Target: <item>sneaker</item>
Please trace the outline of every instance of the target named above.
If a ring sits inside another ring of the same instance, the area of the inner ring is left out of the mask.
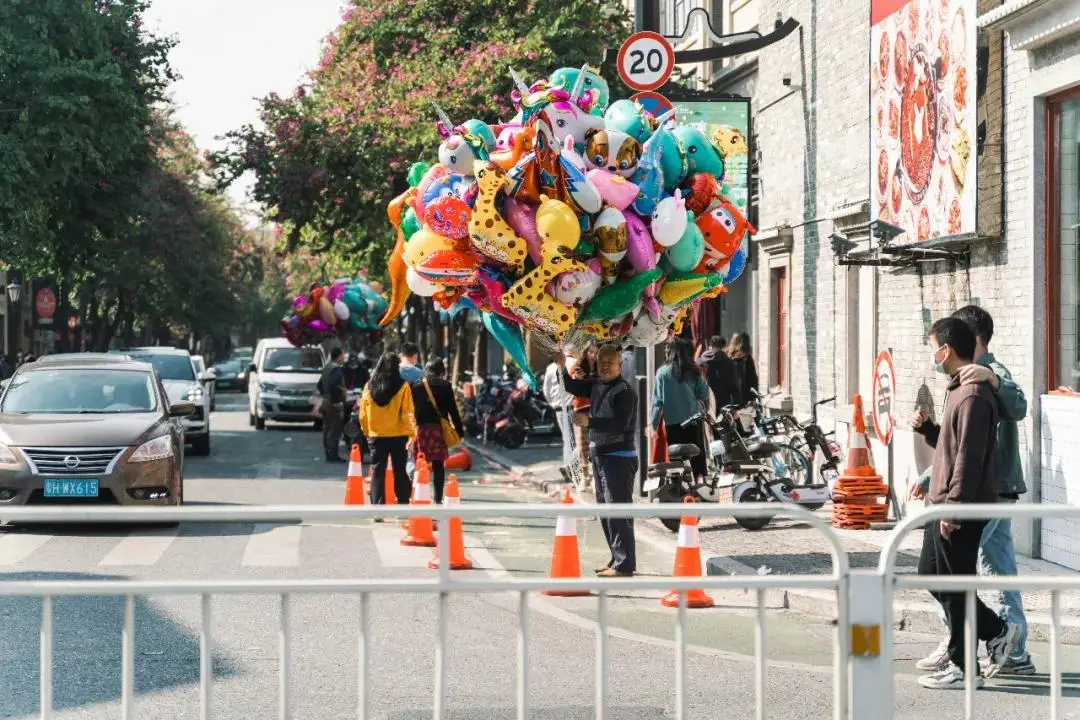
[[[965,673],[954,664],[950,662],[939,672],[919,677],[918,681],[921,686],[930,689],[951,689],[962,690],[965,686]],[[974,682],[976,689],[983,687],[984,681],[980,675],[976,675]]]
[[[916,662],[916,668],[920,670],[929,671],[939,671],[944,670],[949,663],[948,650],[948,638],[944,638],[941,642],[930,654]]]
[[[991,678],[999,674],[1015,649],[1019,638],[1020,626],[1013,623],[1006,623],[1005,627],[998,636],[986,642],[988,658],[984,671],[985,677]]]
[[[1036,669],[1031,658],[1030,654],[1025,654],[1022,658],[1008,657],[999,667],[996,674],[1003,675],[1035,675]],[[984,659],[980,663],[984,673],[986,673],[989,665],[989,659]]]

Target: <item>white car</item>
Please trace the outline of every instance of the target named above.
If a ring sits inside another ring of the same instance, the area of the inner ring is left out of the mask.
[[[327,358],[320,346],[295,347],[285,338],[267,338],[258,343],[248,375],[249,423],[257,429],[264,429],[267,420],[291,422],[312,422],[317,429],[321,429],[322,421],[315,413],[320,398],[316,387]]]
[[[185,443],[190,443],[194,455],[209,455],[211,451],[210,432],[211,396],[204,388],[204,384],[214,378],[209,372],[198,373],[193,357],[187,350],[158,346],[122,349],[116,351],[133,359],[152,364],[158,373],[170,403],[189,402],[196,404],[196,411],[180,419],[184,432]]]
[[[207,368],[203,357],[199,355],[193,355],[192,357],[198,377],[205,390],[210,395],[210,407],[211,411],[216,410],[216,371],[212,368]]]

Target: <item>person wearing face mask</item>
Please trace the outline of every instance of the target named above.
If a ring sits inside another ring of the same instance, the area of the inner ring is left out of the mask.
[[[994,321],[988,311],[970,304],[952,315],[964,321],[976,336],[975,362],[961,369],[959,376],[960,383],[987,382],[995,391],[999,419],[996,436],[996,455],[999,502],[1014,503],[1027,491],[1020,460],[1018,423],[1026,417],[1028,406],[1023,390],[1016,384],[1007,368],[987,348],[994,334]],[[981,536],[979,570],[982,575],[1014,576],[1018,573],[1010,519],[995,519],[988,522]],[[1027,625],[1021,594],[1015,591],[996,593],[996,604],[1001,608],[998,615],[1021,628],[1016,648],[1000,670],[1001,674],[1030,675],[1035,673],[1035,667],[1026,647]],[[948,661],[947,636],[936,649],[915,664],[921,670],[941,670]],[[923,428],[923,435],[937,435],[938,426],[930,421],[926,410],[918,410],[910,420],[914,429]],[[911,488],[910,497],[915,500],[924,497],[929,487],[930,473],[929,468]],[[947,631],[947,618],[940,607],[939,615]]]
[[[954,316],[938,320],[931,328],[930,339],[935,370],[951,377],[940,426],[925,422],[917,429],[935,449],[926,499],[929,504],[970,503],[995,503],[998,499],[996,452],[998,401],[989,382],[962,383],[960,376],[965,367],[972,364],[976,350],[976,336],[964,321]],[[917,571],[925,575],[975,575],[982,532],[988,523],[984,520],[943,521],[926,523]],[[933,689],[962,689],[967,671],[974,671],[976,687],[983,685],[980,668],[965,668],[964,646],[966,599],[963,592],[931,592],[945,610],[949,630],[948,661],[939,671],[919,678],[920,685]],[[1015,649],[1020,629],[1018,625],[1003,620],[976,597],[976,630],[978,639],[986,642],[988,661],[982,671],[989,677],[997,676]]]
[[[637,410],[637,398],[632,388],[621,375],[622,364],[620,352],[614,345],[605,345],[597,352],[596,379],[573,379],[565,369],[565,358],[562,353],[556,354],[555,361],[561,369],[563,387],[573,396],[590,399],[589,414],[579,413],[574,416],[573,424],[589,428],[589,452],[596,489],[597,502],[612,503],[632,503],[634,482],[638,468],[638,457],[635,445]],[[637,571],[633,520],[629,518],[603,518],[601,524],[612,556],[608,564],[595,570],[598,576],[605,577],[630,577]]]

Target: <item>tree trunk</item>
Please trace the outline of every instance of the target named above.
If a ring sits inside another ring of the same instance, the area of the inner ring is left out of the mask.
[[[108,323],[101,338],[99,347],[100,351],[107,351],[122,321],[127,313],[124,293],[121,289],[118,293],[117,304],[112,318]]]
[[[474,378],[478,378],[483,377],[486,366],[487,332],[481,323],[479,327],[475,341],[473,352],[473,374]]]
[[[451,330],[453,334],[454,350],[452,361],[451,381],[456,383],[461,381],[461,373],[463,364],[469,348],[468,337],[468,325],[467,323],[468,311],[459,313],[451,324]]]

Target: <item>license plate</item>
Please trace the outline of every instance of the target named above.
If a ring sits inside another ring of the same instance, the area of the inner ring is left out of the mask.
[[[307,400],[289,400],[284,402],[284,406],[289,409],[307,409],[311,407],[311,403]]]
[[[643,485],[643,490],[646,492],[654,491],[658,489],[660,485],[661,478],[655,477],[653,478],[647,478]]]
[[[68,497],[75,498],[98,497],[99,493],[99,481],[95,479],[44,479],[44,496],[49,497]]]
[[[726,487],[718,487],[717,492],[717,497],[716,502],[719,504],[731,504],[733,501],[733,487],[728,486]]]

